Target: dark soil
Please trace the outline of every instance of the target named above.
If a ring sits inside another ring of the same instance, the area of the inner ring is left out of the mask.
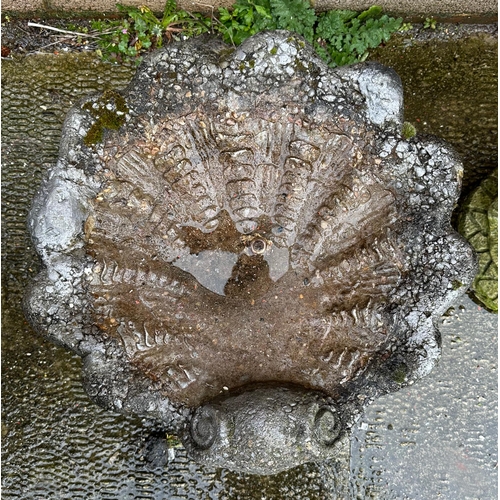
[[[91,51],[97,49],[96,38],[85,37],[76,35],[56,32],[52,30],[29,26],[28,23],[33,22],[60,29],[83,32],[86,30],[91,31],[91,21],[79,19],[55,19],[37,20],[2,20],[2,38],[1,42],[2,50],[2,58],[17,55],[23,55],[43,52],[47,53]]]

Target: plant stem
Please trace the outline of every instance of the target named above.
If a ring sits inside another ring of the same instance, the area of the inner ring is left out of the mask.
[[[101,36],[99,35],[94,35],[86,33],[83,33],[72,31],[61,29],[46,25],[44,25],[36,23],[28,22],[28,26],[41,28],[50,30],[58,32],[72,35],[76,36],[80,36],[92,38],[98,38]]]

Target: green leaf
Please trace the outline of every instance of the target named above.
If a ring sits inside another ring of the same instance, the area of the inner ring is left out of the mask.
[[[313,28],[317,20],[317,17],[308,0],[291,0],[287,1],[281,0],[270,0],[271,14],[276,23],[278,29],[284,29],[293,31],[303,36],[312,43],[314,36],[314,32]]]
[[[259,15],[260,15],[266,18],[270,19],[272,18],[269,11],[264,7],[259,5],[255,5],[255,9]]]
[[[165,6],[164,8],[162,20],[163,20],[171,16],[177,11],[177,7],[176,0],[166,0]]]
[[[256,33],[265,29],[275,29],[270,13],[269,0],[256,0],[252,2],[248,0],[238,0],[231,11],[225,8],[220,8],[219,11],[220,16],[219,20],[220,24],[212,26],[222,34],[225,42],[237,45],[247,38]]]
[[[365,60],[368,56],[368,49],[377,47],[383,41],[387,41],[392,33],[400,27],[402,20],[391,18],[386,15],[381,16],[381,9],[375,6],[360,14],[353,11],[330,11],[319,15],[315,38],[320,40],[328,53],[329,58],[324,57],[324,50],[320,54],[330,66],[335,66]]]
[[[128,43],[124,40],[122,40],[118,45],[118,49],[123,52],[126,52],[128,47]]]
[[[118,10],[127,17],[123,20],[105,21],[94,21],[91,29],[103,32],[98,41],[103,58],[110,60],[133,57],[135,61],[141,59],[138,53],[154,47],[161,47],[163,43],[163,34],[172,24],[181,29],[183,36],[194,36],[211,30],[220,33],[226,43],[238,44],[259,31],[270,29],[286,29],[298,33],[312,43],[319,56],[333,67],[366,59],[368,50],[389,39],[392,33],[400,28],[402,20],[383,15],[380,7],[374,6],[360,13],[349,10],[334,10],[316,15],[308,0],[237,0],[232,9],[219,8],[219,19],[215,22],[210,18],[197,13],[191,14],[178,8],[175,0],[166,0],[161,20],[146,6],[135,7],[117,4]],[[135,46],[129,47],[130,40],[135,40]]]
[[[224,22],[229,20],[232,19],[232,15],[227,8],[223,7],[222,7],[220,8],[219,9],[219,21]]]
[[[367,10],[359,14],[358,18],[360,21],[371,18],[377,19],[382,16],[382,8],[378,6],[374,5]]]

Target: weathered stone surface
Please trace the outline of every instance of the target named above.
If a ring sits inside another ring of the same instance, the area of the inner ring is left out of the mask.
[[[472,289],[477,299],[492,311],[498,311],[498,171],[496,171],[486,179],[471,193],[466,201],[459,220],[459,230],[471,244],[478,255],[479,265],[479,270],[472,285]]]
[[[402,138],[402,88],[396,73],[373,62],[331,71],[301,38],[283,31],[258,34],[235,50],[207,38],[166,47],[146,60],[125,92],[91,96],[74,107],[66,119],[59,159],[34,202],[28,226],[45,266],[26,295],[25,308],[34,327],[83,356],[85,387],[95,401],[114,410],[156,417],[184,437],[187,446],[200,461],[251,472],[272,473],[335,453],[337,440],[349,429],[362,407],[377,395],[396,390],[430,372],[439,356],[439,335],[434,323],[452,300],[465,291],[476,271],[472,249],[450,228],[449,219],[460,190],[461,163],[449,146],[432,137]],[[250,442],[258,442],[259,456],[244,448]]]

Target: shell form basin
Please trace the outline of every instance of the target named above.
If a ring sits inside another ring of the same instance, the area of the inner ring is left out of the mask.
[[[188,428],[186,444],[199,460],[240,470],[269,474],[305,461],[325,458],[331,445],[350,427],[366,401],[411,382],[428,373],[440,355],[439,336],[434,323],[455,297],[466,290],[477,268],[472,250],[450,227],[450,215],[460,191],[461,163],[449,146],[434,137],[403,139],[402,84],[394,71],[372,62],[338,69],[328,69],[301,37],[281,31],[255,35],[235,50],[211,39],[196,39],[166,47],[147,58],[126,90],[90,96],[71,109],[64,125],[59,162],[50,171],[35,201],[29,219],[30,232],[45,266],[26,294],[25,310],[35,328],[84,357],[85,388],[97,402],[111,409],[156,417],[178,433]],[[221,438],[221,427],[241,421],[240,443],[257,434],[249,407],[279,435],[287,414],[269,403],[271,393],[283,408],[298,398],[297,420],[307,425],[290,441],[261,439],[255,464],[237,442]]]

